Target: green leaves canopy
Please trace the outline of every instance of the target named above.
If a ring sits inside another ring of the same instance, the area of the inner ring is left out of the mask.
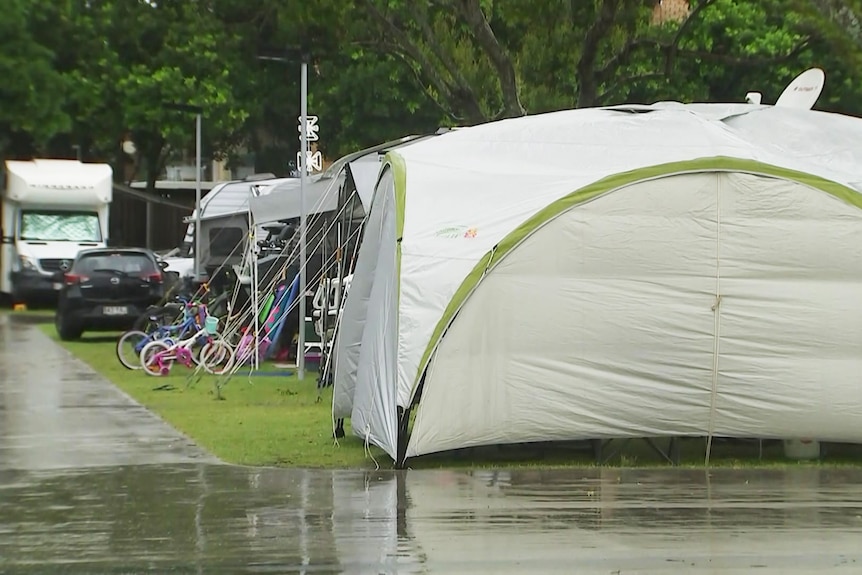
[[[5,0],[3,17],[0,21],[0,79],[0,145],[4,148],[15,147],[25,152],[37,145],[43,144],[56,134],[69,129],[70,118],[63,108],[64,79],[54,66],[54,53],[50,48],[40,43],[33,33],[37,23],[38,6],[27,0]]]
[[[68,154],[72,144],[81,146],[88,158],[128,162],[118,143],[131,136],[140,151],[135,164],[153,180],[169,156],[193,148],[194,116],[163,107],[164,102],[201,106],[206,156],[229,156],[244,146],[261,156],[270,148],[273,170],[283,172],[298,148],[296,117],[299,112],[299,59],[291,55],[279,64],[258,60],[261,51],[303,47],[311,51],[309,112],[321,116],[321,148],[330,157],[407,134],[434,130],[441,123],[471,124],[497,118],[571,107],[663,100],[740,101],[747,90],[762,90],[765,102],[773,102],[790,79],[807,66],[821,66],[827,71],[827,85],[818,107],[859,114],[861,87],[854,71],[862,64],[862,29],[859,0],[691,0],[688,19],[657,21],[654,0],[373,0],[300,2],[289,0],[8,0],[0,29],[0,99],[0,146],[5,154]]]

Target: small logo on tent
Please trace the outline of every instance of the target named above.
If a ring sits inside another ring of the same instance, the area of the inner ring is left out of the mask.
[[[477,228],[464,226],[448,226],[440,229],[434,233],[436,237],[451,239],[466,238],[473,238],[477,236]]]
[[[466,228],[463,226],[448,226],[438,230],[435,234],[435,236],[443,238],[454,239],[460,237]]]

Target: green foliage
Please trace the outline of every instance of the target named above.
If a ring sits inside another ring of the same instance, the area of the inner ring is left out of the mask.
[[[17,139],[19,149],[26,149],[43,144],[57,133],[68,129],[70,122],[69,117],[62,108],[63,79],[54,66],[54,52],[38,42],[32,31],[36,26],[37,16],[47,1],[37,2],[26,0],[6,0],[3,5],[4,9],[3,17],[0,21],[0,76],[3,80],[0,84],[0,148],[8,149]]]
[[[164,104],[180,104],[200,107],[210,143],[216,152],[224,151],[250,114],[232,90],[234,85],[243,81],[241,61],[236,57],[242,40],[225,29],[204,2],[167,2],[153,5],[142,2],[107,2],[101,10],[94,10],[92,15],[96,22],[96,35],[108,39],[100,60],[80,62],[79,78],[100,77],[101,96],[97,100],[123,110],[114,129],[114,138],[119,139],[125,131],[130,131],[149,161],[158,170],[163,149],[190,149],[194,142],[194,119],[191,114],[167,108]]]
[[[64,2],[41,1],[45,6],[29,15],[31,22],[40,32],[38,49],[48,56],[55,52],[63,56],[44,66],[53,74],[54,88],[43,92],[54,100],[39,107],[59,116],[60,120],[39,123],[46,138],[64,131],[71,132],[72,140],[84,144],[90,157],[110,160],[119,155],[119,142],[130,134],[136,142],[151,173],[159,171],[170,149],[188,149],[194,145],[194,116],[163,107],[164,102],[201,106],[208,140],[214,154],[229,149],[250,113],[232,88],[247,81],[240,50],[243,39],[226,28],[204,1],[147,3],[143,0],[68,0]],[[39,119],[38,114],[18,114],[31,122]],[[42,67],[21,66],[33,75]],[[41,133],[33,130],[34,139]]]
[[[659,96],[672,97],[667,91],[672,87],[681,89],[676,99],[740,101],[749,86],[764,91],[765,101],[774,101],[788,80],[801,71],[800,57],[804,53],[807,35],[799,31],[799,15],[793,12],[783,13],[779,5],[786,7],[786,3],[778,2],[741,3],[730,0],[717,0],[703,11],[697,26],[693,26],[679,44],[680,53],[673,75],[674,83],[658,91],[656,85],[650,86]]]
[[[659,100],[739,101],[749,89],[763,90],[767,101],[773,101],[791,78],[807,66],[825,66],[832,91],[824,95],[824,102],[848,111],[857,91],[848,73],[857,67],[862,41],[862,26],[855,13],[861,3],[856,0],[766,0],[751,3],[739,0],[691,0],[691,21],[654,22],[653,3],[636,0],[596,0],[592,2],[499,0],[479,3],[501,47],[500,54],[510,59],[516,71],[518,91],[526,109],[533,113],[577,106],[605,105],[628,101],[649,102]],[[451,21],[456,6],[471,4],[471,0],[408,3],[365,0],[364,5],[376,6],[382,18],[377,18],[377,29],[392,53],[402,54],[424,81],[424,88],[454,117],[465,116],[464,92],[477,102],[483,116],[490,119],[501,98],[494,69],[489,65],[489,53],[476,49],[478,41],[474,31]],[[459,74],[466,80],[466,88],[448,95],[437,87],[436,77],[455,85]],[[429,19],[434,34],[422,36],[422,19]],[[423,49],[411,52],[412,45]],[[463,23],[463,14],[455,19]]]
[[[321,116],[321,148],[328,157],[334,158],[382,142],[409,134],[433,132],[440,126],[443,114],[424,93],[415,88],[413,76],[406,68],[400,66],[393,56],[370,57],[362,49],[356,49],[348,58],[322,63],[317,68],[318,72],[310,81],[315,86],[309,97],[309,112]]]
[[[0,151],[6,154],[70,154],[72,144],[81,146],[87,159],[132,162],[154,178],[168,158],[188,155],[194,146],[194,115],[165,108],[164,103],[192,104],[203,108],[204,156],[236,156],[251,150],[282,174],[298,149],[296,118],[299,114],[299,53],[309,53],[309,112],[321,116],[321,147],[329,159],[368,145],[451,124],[469,124],[496,118],[581,106],[664,100],[739,101],[749,89],[763,91],[765,103],[773,102],[789,80],[806,67],[819,66],[827,71],[827,85],[818,107],[858,115],[862,85],[855,72],[862,63],[862,4],[859,0],[691,0],[691,21],[654,23],[653,3],[640,0],[372,0],[303,2],[294,0],[7,0],[0,28],[0,99]],[[130,135],[137,144],[139,157],[125,158],[117,143]],[[281,53],[281,62],[261,61],[262,52]]]

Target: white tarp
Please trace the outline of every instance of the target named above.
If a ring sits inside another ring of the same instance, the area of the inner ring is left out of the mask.
[[[306,210],[309,215],[339,209],[338,192],[344,182],[347,168],[351,171],[358,195],[365,213],[369,212],[383,152],[406,148],[433,136],[410,136],[355,152],[336,161],[323,173],[310,176],[306,179]],[[300,217],[299,179],[294,179],[272,190],[271,197],[254,198],[249,204],[256,221],[262,223],[296,218]]]
[[[249,208],[256,223],[261,224],[278,221],[299,218],[302,212],[301,208],[304,200],[305,213],[310,216],[316,214],[334,211],[338,206],[338,191],[344,180],[344,172],[333,178],[306,178],[304,190],[301,190],[300,179],[295,178],[277,186],[268,194],[264,196],[254,197],[249,200]]]
[[[383,232],[383,202],[379,202],[377,209],[372,209],[364,225],[362,243],[358,253],[349,293],[345,300],[342,317],[351,319],[340,324],[335,342],[334,367],[333,418],[337,419],[351,417],[361,345],[367,319],[370,317],[369,304],[375,276],[374,271],[377,267],[381,249]],[[390,172],[385,178],[387,190],[394,186]]]
[[[862,120],[809,111],[763,107],[722,105],[719,113],[704,113],[705,107],[666,104],[636,111],[592,109],[566,111],[497,122],[457,131],[406,147],[398,152],[405,166],[404,225],[398,291],[396,375],[380,372],[377,381],[356,376],[355,403],[360,395],[381,394],[377,386],[397,392],[397,406],[409,406],[421,368],[422,357],[447,306],[470,272],[507,235],[550,204],[603,178],[673,162],[690,162],[725,157],[799,170],[851,186],[858,181]],[[493,411],[495,393],[462,374],[449,371],[450,383],[459,393],[445,397],[447,416],[432,422],[438,431],[453,426],[469,389],[482,394],[482,410],[471,417],[497,419],[480,438],[473,435],[469,423],[448,447],[483,442],[519,441],[528,435],[509,414]],[[619,236],[602,257],[618,257],[626,245],[648,240],[637,232],[644,223],[633,213],[617,222],[627,228],[608,227],[607,232]],[[656,415],[655,404],[646,404],[641,412],[643,430],[682,434],[694,428],[681,415],[666,422]],[[690,236],[674,237],[675,230],[669,227],[663,231],[692,266],[684,273],[716,279],[695,266],[705,255],[693,252],[700,243]],[[471,305],[489,306],[469,323],[469,337],[480,338],[492,316],[507,313],[477,295]],[[856,250],[848,235],[838,235],[840,227],[824,226],[831,233],[809,239],[830,244],[830,250]],[[379,311],[371,305],[350,311],[351,291],[341,326],[370,322]],[[513,338],[529,338],[531,330],[541,330],[551,316],[518,325],[519,333],[506,332]],[[383,346],[385,335],[373,341],[362,340],[362,353],[369,358],[384,357],[384,349],[365,349],[366,345]],[[530,296],[536,286],[511,282],[505,289],[514,290],[513,301]],[[592,415],[607,423],[601,436],[619,432],[612,411]],[[617,285],[612,292],[594,293],[594,305],[616,301],[612,293],[629,293]],[[651,312],[654,316],[664,313],[668,295],[652,294],[658,300]],[[856,207],[840,214],[824,212],[811,218],[852,218]],[[412,441],[412,454],[436,450],[433,436],[420,448]],[[771,224],[782,221],[780,212],[765,210],[760,216]],[[658,385],[654,365],[643,365],[645,380]],[[803,198],[795,184],[781,196],[787,201]],[[573,232],[562,227],[554,245],[565,245]],[[530,401],[539,401],[542,380],[532,382]],[[414,433],[419,425],[431,384],[427,381]],[[486,352],[503,357],[509,350],[498,342]],[[394,425],[390,420],[370,434],[387,435]],[[579,322],[579,316],[554,315],[557,321]],[[509,390],[512,376],[504,373],[498,384]],[[692,358],[681,355],[666,360],[688,364]],[[752,426],[730,425],[729,429],[749,432]],[[862,320],[850,305],[848,320]],[[735,415],[725,414],[713,424],[731,421]],[[441,346],[434,365],[441,363],[445,355]],[[763,324],[753,335],[766,337]],[[856,370],[860,367],[848,358],[841,358]],[[336,376],[336,388],[349,383]],[[853,341],[854,333],[846,330],[841,334]],[[497,281],[494,271],[483,281]],[[354,433],[365,436],[367,431],[354,428]],[[549,437],[558,437],[551,429],[544,430]],[[383,447],[393,456],[389,440]],[[589,229],[589,220],[576,220]],[[814,195],[831,199],[824,191]],[[592,258],[600,249],[583,255]],[[850,372],[836,372],[838,379]],[[376,247],[363,245],[360,252]],[[554,372],[553,363],[543,368]],[[590,213],[586,205],[580,214]]]
[[[203,201],[203,218],[215,217],[251,211],[258,224],[291,219],[300,217],[300,178],[281,178],[276,180],[241,182],[229,182],[207,194]],[[334,211],[339,208],[338,192],[344,182],[346,169],[350,168],[363,209],[367,213],[370,207],[383,152],[406,147],[433,136],[409,136],[355,152],[337,160],[324,172],[306,177],[305,204],[308,215]],[[254,186],[256,193],[251,193]],[[207,201],[213,205],[207,206]]]
[[[380,158],[376,155],[366,156],[349,164],[349,169],[352,175],[355,185],[357,194],[359,197],[363,207],[366,211],[370,208],[372,199],[380,168]]]
[[[852,294],[862,286],[862,252],[835,247],[862,233],[862,210],[830,195],[786,180],[734,173],[666,177],[614,192],[563,214],[529,237],[489,274],[463,308],[442,341],[429,372],[407,455],[492,443],[588,438],[721,435],[749,437],[793,437],[797,434],[843,440],[855,435],[859,417],[831,407],[835,397],[822,392],[834,383],[855,381],[862,366],[862,316]],[[862,408],[862,395],[849,395],[846,404]]]
[[[301,213],[300,179],[293,179],[276,187],[268,195],[252,198],[249,202],[249,207],[256,222],[261,223],[299,218]],[[344,182],[346,174],[343,169],[334,177],[310,177],[306,179],[305,198],[305,208],[308,215],[334,211],[339,209],[339,190]],[[360,199],[363,209],[369,209],[381,161],[375,153],[347,164],[353,175],[357,193]]]
[[[363,320],[350,323],[335,342],[337,346],[334,377],[341,384],[336,384],[333,399],[333,418],[350,417],[355,432],[394,455],[397,448],[397,427],[395,390],[390,386],[377,386],[375,382],[393,380],[395,376],[397,324],[396,226],[394,204],[394,183],[391,171],[386,171],[381,179],[380,199],[366,221],[363,243],[369,249],[361,250],[353,277],[360,281],[352,281],[344,313]],[[354,394],[354,387],[361,386],[365,393]]]
[[[225,217],[248,212],[250,200],[255,195],[269,193],[279,185],[292,182],[293,178],[275,178],[263,180],[248,180],[223,182],[215,187],[201,199],[201,220],[214,218]]]

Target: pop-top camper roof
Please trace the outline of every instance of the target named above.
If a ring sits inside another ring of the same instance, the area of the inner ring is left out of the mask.
[[[293,181],[299,182],[297,178],[278,178],[272,176],[267,178],[262,178],[249,177],[242,180],[223,182],[215,186],[201,201],[201,219],[210,219],[222,217],[249,210],[249,200],[252,195],[265,195],[281,184]]]

